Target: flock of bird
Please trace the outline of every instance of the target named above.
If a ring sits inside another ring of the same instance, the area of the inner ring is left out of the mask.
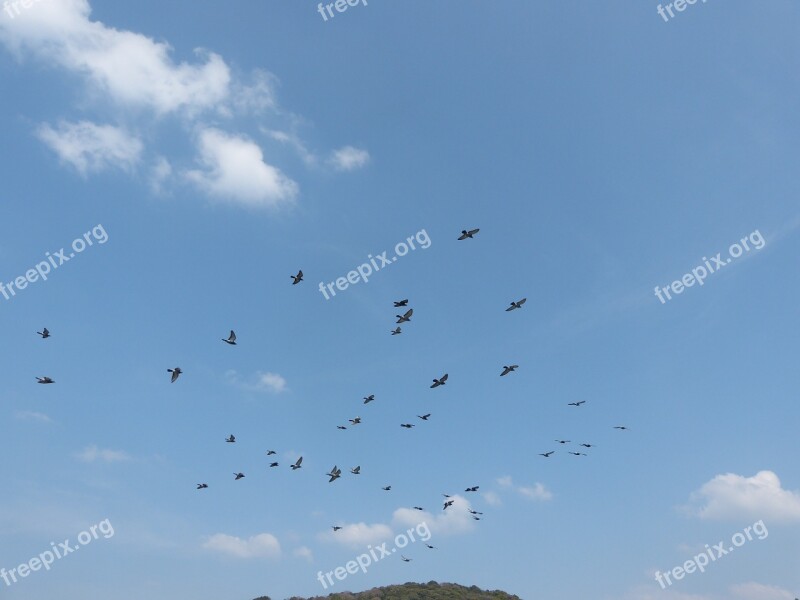
[[[414,312],[413,308],[408,307],[409,298],[393,302],[395,308],[408,308],[404,313],[395,315],[397,327],[390,331],[391,335],[398,335],[402,333],[400,325],[410,323]],[[326,475],[330,484],[342,477],[342,469],[335,465]],[[431,390],[446,385],[449,376],[447,372],[441,376],[432,379]],[[481,230],[477,229],[463,230],[457,240],[462,241],[472,239]],[[513,302],[504,310],[508,312],[521,309],[528,299],[522,298]],[[170,382],[175,383],[183,373],[180,367],[166,369],[171,374]],[[503,365],[500,376],[504,377],[516,371],[520,365]],[[237,345],[237,335],[232,329],[227,338],[220,338],[225,343],[232,346]],[[451,495],[443,494],[445,499],[442,510],[447,511],[455,502]],[[290,275],[293,286],[303,282],[303,271],[299,270],[296,275]],[[293,472],[302,468],[303,456],[300,456],[289,466]],[[49,376],[36,377],[38,384],[52,384],[56,382]],[[473,519],[479,521],[483,513],[468,507],[468,511]],[[357,416],[348,420],[351,428],[363,423],[361,417]],[[364,406],[376,400],[375,393],[362,398]],[[357,476],[361,474],[361,465],[349,468],[350,475]],[[46,327],[40,332],[35,332],[44,339],[51,337],[50,332]],[[431,416],[431,412],[421,415],[416,415],[421,422],[427,422]],[[584,400],[568,403],[568,406],[579,408],[587,402]],[[464,489],[465,494],[479,491],[479,486],[469,486]],[[246,477],[244,472],[233,472],[235,482]],[[557,451],[549,450],[538,455],[549,459]],[[230,434],[224,441],[231,444],[236,443],[236,435]],[[204,490],[210,487],[205,482],[196,484],[196,490]],[[569,454],[576,456],[588,456],[584,451],[568,451]],[[410,429],[416,426],[415,423],[400,423],[401,428]],[[571,444],[570,440],[557,439],[554,441],[562,445]],[[590,449],[596,445],[582,442],[579,447]],[[273,461],[269,463],[269,468],[279,467],[279,462]],[[348,430],[348,425],[336,425],[338,430]],[[278,452],[269,449],[266,456],[275,456]],[[392,490],[391,484],[380,488],[387,492]],[[341,530],[343,526],[336,525],[332,526],[334,532]],[[614,426],[618,430],[628,430],[626,426]],[[412,559],[401,556],[403,562],[410,562]],[[418,505],[412,508],[421,511],[426,510]],[[435,547],[425,543],[429,549],[435,549]]]

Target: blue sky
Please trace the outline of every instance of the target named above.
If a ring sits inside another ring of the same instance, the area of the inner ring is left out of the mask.
[[[0,304],[3,345],[0,444],[4,458],[0,518],[0,567],[10,570],[107,518],[115,532],[0,590],[5,598],[205,599],[306,596],[412,581],[446,581],[508,591],[526,599],[792,600],[799,590],[800,473],[796,459],[796,339],[800,210],[797,201],[799,8],[792,2],[698,1],[665,23],[653,2],[368,2],[324,20],[311,2],[105,2],[38,0],[0,14],[1,135],[0,282],[9,283],[88,232],[94,244]],[[390,557],[324,591],[317,578],[424,520],[435,551],[418,542]],[[655,578],[759,520],[770,532],[662,591]],[[430,242],[326,301],[319,288],[416,234]],[[664,304],[653,294],[754,232],[765,241]],[[415,315],[396,337],[393,301],[408,298]],[[344,476],[330,485],[325,474],[336,463]],[[476,227],[475,240],[456,241],[461,229]],[[165,369],[177,366],[185,372],[173,385]],[[221,342],[231,328],[239,335],[235,348]],[[456,505],[443,512],[443,492],[456,496]],[[55,385],[36,385],[35,376],[52,376]],[[506,364],[519,364],[517,372],[498,377]],[[446,387],[428,387],[445,372]],[[521,310],[503,310],[525,296]],[[357,415],[364,422],[338,431]],[[306,280],[290,285],[299,268]],[[287,466],[302,454],[302,469]]]

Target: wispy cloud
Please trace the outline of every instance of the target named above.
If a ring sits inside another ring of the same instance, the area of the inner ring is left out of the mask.
[[[370,161],[370,154],[365,150],[356,148],[352,146],[346,146],[334,151],[329,159],[329,163],[337,170],[342,171],[350,171],[355,170],[364,166]]]
[[[99,448],[95,445],[91,445],[75,455],[77,459],[87,463],[100,462],[110,463],[128,461],[132,459],[126,452]]]
[[[293,556],[307,560],[309,563],[313,562],[313,553],[309,548],[305,546],[297,547],[293,552]]]
[[[142,141],[120,128],[109,125],[100,125],[87,121],[73,123],[62,121],[55,128],[48,124],[41,125],[37,130],[37,136],[56,153],[63,162],[72,166],[84,177],[91,173],[97,173],[111,168],[115,168],[129,172],[139,163],[143,149]]]
[[[288,390],[287,381],[280,375],[276,373],[258,371],[252,376],[246,380],[242,380],[239,374],[234,370],[230,370],[225,374],[228,382],[245,391],[279,394]]]
[[[32,411],[16,411],[14,415],[16,419],[26,421],[34,421],[42,423],[53,423],[52,419],[47,415],[43,413]]]
[[[246,539],[220,533],[212,536],[203,544],[203,548],[229,556],[246,559],[259,557],[276,558],[281,555],[281,549],[279,541],[274,535],[267,533],[259,534]]]
[[[537,501],[548,501],[553,498],[553,494],[544,484],[537,482],[532,486],[523,486],[515,485],[511,476],[504,476],[497,479],[497,483],[504,489],[511,490],[529,499]]]

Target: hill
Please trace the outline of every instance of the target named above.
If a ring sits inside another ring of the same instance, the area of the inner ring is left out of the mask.
[[[522,600],[517,596],[500,591],[484,591],[475,586],[468,587],[447,583],[439,583],[432,581],[426,584],[412,583],[375,588],[367,591],[357,593],[345,592],[334,593],[327,596],[317,596],[306,599],[298,597],[293,597],[288,600]],[[254,600],[271,600],[266,595]]]

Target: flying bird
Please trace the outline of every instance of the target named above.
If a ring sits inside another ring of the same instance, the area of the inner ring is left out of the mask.
[[[449,375],[446,373],[439,379],[433,379],[433,384],[429,387],[431,388],[435,388],[445,384],[447,380]]]
[[[511,302],[509,307],[505,309],[507,313],[508,312],[517,309],[521,308],[524,303],[526,302],[526,298],[524,298],[520,300],[515,302]]]
[[[342,529],[342,527],[340,526],[332,526],[333,531],[335,532]]]
[[[412,424],[404,423],[405,424],[401,424],[401,427],[409,429],[414,427],[416,425]]]
[[[469,239],[473,239],[475,234],[476,234],[480,231],[477,227],[476,229],[468,230],[462,230],[461,232],[461,236],[457,237],[459,241]]]
[[[405,562],[411,562],[412,559],[407,558],[402,555],[401,554],[401,559]]]
[[[173,369],[167,369],[168,372],[172,373],[171,379],[171,383],[174,383],[182,373],[182,370],[178,367],[177,367]]]
[[[236,441],[235,437],[232,433],[225,441],[228,443],[235,443]]]
[[[235,477],[235,480],[238,480],[245,477],[245,476],[243,473],[239,472],[238,473],[234,473]]]
[[[297,275],[290,275],[290,276],[293,280],[292,286],[293,285],[295,285],[302,281],[303,281],[303,271],[299,270]]]
[[[209,487],[208,484],[204,483],[198,483],[196,489],[198,490],[205,489]]]
[[[447,510],[446,509],[454,504],[454,500],[448,500],[444,503],[443,510]]]
[[[628,430],[628,428],[624,426],[614,426],[614,429],[624,430]]]
[[[330,476],[329,483],[334,481],[339,478],[340,478],[341,474],[341,470],[335,465],[332,470],[328,473],[326,475]]]
[[[555,451],[549,451],[545,453],[541,453],[538,455],[545,457],[545,458],[549,458]]]
[[[364,402],[364,404],[368,404],[370,402],[375,400],[375,396],[376,395],[372,394],[368,396],[363,398]]]
[[[348,429],[347,428],[346,426],[336,425],[337,429],[344,430]]]
[[[398,335],[402,333],[402,331],[400,327],[399,326],[393,330],[391,330],[391,335]]]
[[[50,333],[48,329],[47,328],[43,328],[43,331],[36,333],[38,334],[44,339],[50,337]]]
[[[236,336],[235,332],[231,329],[229,337],[226,339],[223,338],[222,341],[223,341],[230,345],[236,345]]]
[[[278,467],[279,465],[279,463],[277,462],[273,462],[268,466],[271,468]]]
[[[472,519],[473,518],[475,520],[481,520],[481,518],[473,515]]]
[[[273,450],[269,450],[267,453],[267,456],[275,455],[276,453],[277,452]]]
[[[561,444],[565,444],[570,442],[570,440],[554,440],[557,442]]]
[[[36,377],[37,381],[37,383],[42,384],[52,384],[56,382],[51,378],[46,376],[42,377]]]
[[[593,446],[595,445],[591,444],[582,443],[581,446],[588,448],[595,447]]]
[[[361,418],[362,417],[358,416],[354,419],[349,419],[349,422],[351,422],[351,424],[356,425],[361,423]]]
[[[419,511],[424,511],[424,508],[416,506],[413,507],[413,508]]]
[[[569,453],[576,456],[588,456],[584,453],[578,452],[574,452],[570,451]]]
[[[431,415],[429,412],[428,414],[422,415],[417,415],[418,417],[419,418],[424,421],[427,421]]]
[[[479,486],[474,486],[465,489],[465,492],[477,492],[477,491],[479,488]]]
[[[408,299],[403,299],[405,300],[398,301],[394,301],[394,307],[397,308],[401,307],[405,307],[407,306],[409,301]]]
[[[302,456],[297,459],[297,462],[290,466],[292,470],[296,470],[300,468],[301,468],[303,458]]]
[[[407,322],[410,322],[411,318],[413,314],[413,308],[407,311],[404,315],[396,315],[397,319],[396,323],[399,324]]]
[[[472,509],[468,509],[468,513],[469,512],[474,515],[483,515],[483,513],[479,511],[476,511]]]
[[[568,403],[568,406],[574,406],[579,407],[587,402],[584,400],[581,401]]]
[[[499,375],[501,376],[505,376],[510,373],[515,371],[518,367],[518,365],[511,365],[509,366],[504,366],[503,368],[503,372]]]
[[[359,475],[360,473],[360,466],[357,466],[351,469],[351,473],[355,475]]]
[[[382,490],[387,491],[391,491],[392,487],[393,486],[389,485],[382,488]]]
[[[426,547],[430,549],[435,549],[437,548],[429,544],[425,543]]]

